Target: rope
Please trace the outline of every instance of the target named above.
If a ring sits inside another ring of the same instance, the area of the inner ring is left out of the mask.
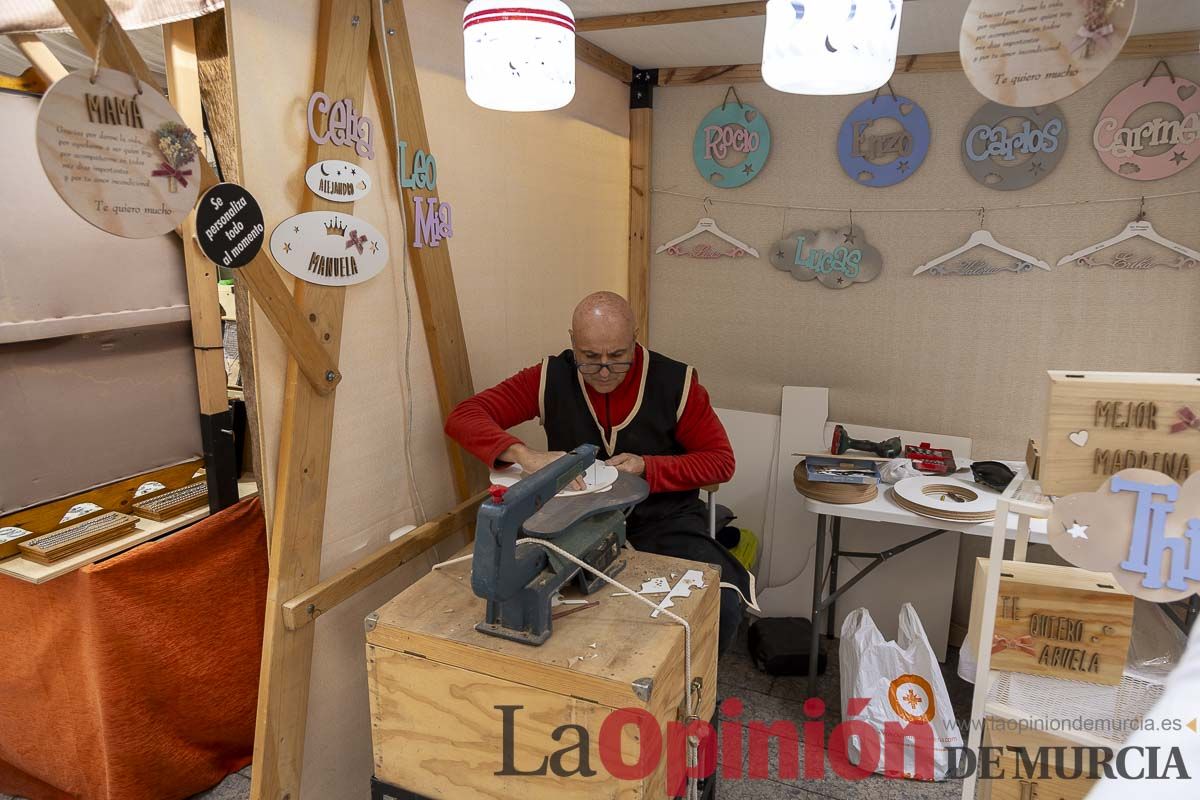
[[[400,292],[396,288],[397,272],[392,270],[394,302],[398,294],[403,294],[405,311],[405,326],[402,365],[402,371],[398,376],[405,401],[403,452],[409,475],[409,488],[418,516],[418,525],[428,520],[419,492],[411,447],[414,413],[411,373],[412,322],[412,303],[408,283],[408,258],[401,255]],[[395,94],[390,61],[390,49],[387,42],[388,32],[384,26],[383,0],[377,0],[377,18],[374,30],[379,40],[378,45],[384,57],[386,83],[393,136],[398,139],[399,134]],[[399,160],[398,147],[395,142],[389,143],[395,156],[395,181],[398,196],[403,203],[403,190],[401,184],[402,165]],[[407,242],[406,216],[402,213],[400,217],[400,225],[405,242]],[[397,300],[397,314],[399,309]]]
[[[692,691],[692,635],[690,625],[686,620],[665,608],[660,609],[659,605],[563,549],[546,540],[528,537],[516,540],[515,545],[530,544],[541,546],[557,554],[646,605],[683,626],[685,635],[685,705],[687,722],[697,718]],[[690,734],[687,739],[687,766],[692,769],[698,765],[698,737]],[[688,779],[686,800],[699,800],[698,780],[693,774]],[[432,569],[436,570],[472,559],[473,555],[467,555],[445,561],[435,565]]]

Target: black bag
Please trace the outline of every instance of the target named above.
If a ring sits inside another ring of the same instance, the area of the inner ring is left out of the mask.
[[[808,672],[812,630],[812,622],[803,618],[764,618],[756,621],[749,628],[748,645],[751,658],[759,670],[775,676],[807,676]],[[824,650],[819,648],[817,675],[825,674],[827,661]]]

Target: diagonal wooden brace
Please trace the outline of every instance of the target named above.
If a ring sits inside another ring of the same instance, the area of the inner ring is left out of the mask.
[[[334,361],[322,346],[314,329],[300,311],[264,249],[248,264],[239,270],[239,274],[294,359],[300,371],[318,394],[329,395],[342,378]],[[87,52],[94,56],[99,35],[107,15],[111,13],[106,0],[55,0],[56,5]],[[108,41],[101,56],[101,63],[108,67],[128,71],[161,92],[156,80],[124,30],[114,16],[107,33]],[[201,175],[200,188],[201,194],[219,181],[206,159],[200,158]]]

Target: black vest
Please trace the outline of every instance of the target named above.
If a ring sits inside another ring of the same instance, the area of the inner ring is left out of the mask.
[[[641,385],[631,418],[615,424],[607,439],[588,403],[585,386],[576,368],[573,352],[569,349],[542,362],[544,385],[540,398],[543,425],[550,450],[569,451],[582,444],[595,444],[599,449],[598,459],[607,459],[626,452],[641,456],[662,456],[683,455],[686,451],[675,438],[676,424],[682,411],[692,371],[689,366],[643,348],[642,371],[629,373],[625,379]],[[636,533],[637,528],[672,515],[695,513],[703,516],[705,511],[697,490],[655,493],[638,505],[628,520],[630,534]]]

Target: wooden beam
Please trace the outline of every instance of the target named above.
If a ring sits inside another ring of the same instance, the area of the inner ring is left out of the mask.
[[[728,84],[762,82],[760,64],[745,64],[695,67],[659,68],[659,86],[673,86],[717,83]],[[1195,55],[1200,49],[1200,29],[1177,32],[1136,36],[1130,37],[1118,57],[1122,59],[1139,58],[1162,58],[1181,55]],[[897,57],[896,74],[912,74],[962,71],[961,61],[958,51],[901,56]]]
[[[625,83],[630,83],[632,79],[633,66],[580,36],[576,36],[576,55],[577,59]]]
[[[10,39],[48,84],[52,84],[69,73],[66,69],[37,35],[32,33],[16,33],[8,35]]]
[[[222,325],[217,288],[217,267],[200,252],[195,235],[195,214],[188,214],[181,231],[191,318],[194,354],[198,381],[200,410],[202,414],[218,414],[228,411],[227,379],[224,367]],[[164,52],[169,98],[186,125],[194,131],[204,131],[194,30],[189,20],[163,25]],[[203,160],[205,150],[203,136],[199,136]]]
[[[269,546],[269,574],[251,785],[251,800],[283,800],[300,797],[314,637],[314,626],[292,631],[284,624],[282,604],[318,584],[325,519],[335,396],[318,394],[310,384],[300,379],[296,358],[287,359],[277,473]],[[349,98],[354,108],[363,108],[372,7],[370,0],[321,0],[319,12],[314,90],[339,99]],[[332,362],[338,363],[346,289],[297,281],[294,294],[295,309],[316,325]],[[353,205],[328,201],[302,188],[299,210],[353,213]],[[306,164],[346,156],[346,150],[338,144],[309,142]]]
[[[766,5],[765,0],[757,0],[753,2],[741,2],[635,13],[618,14],[586,18],[576,20],[576,31],[581,32],[719,20],[759,16],[765,15]]]
[[[303,318],[292,303],[290,295],[264,248],[251,262],[241,269],[242,276],[291,355],[296,358],[302,372],[317,393],[330,394],[341,378],[340,374],[321,346],[317,333]],[[94,55],[100,31],[111,12],[105,0],[55,0],[56,5],[89,55]],[[131,72],[160,92],[161,88],[126,33],[114,18],[109,27],[107,42],[100,59],[104,66]],[[214,171],[205,159],[200,159],[200,192],[219,182]]]
[[[628,297],[634,312],[639,341],[645,346],[649,346],[649,287],[650,243],[649,238],[652,131],[653,108],[636,108],[630,110],[630,200],[628,274]]]
[[[474,524],[476,514],[480,505],[489,495],[483,490],[450,511],[406,534],[398,540],[377,551],[283,604],[284,622],[290,630],[296,630],[309,624],[322,614],[331,610],[345,600],[360,592],[442,541]]]
[[[406,244],[431,360],[441,417],[445,421],[456,404],[475,394],[450,258],[449,240],[442,240],[438,246],[415,247],[413,239],[417,226],[413,199],[417,194],[413,187],[403,188],[401,201],[409,238]],[[371,49],[378,105],[388,141],[406,141],[409,154],[421,150],[431,152],[403,2],[383,3],[383,19],[375,18]],[[480,463],[447,438],[447,445],[457,496],[462,501],[487,485],[487,472]],[[394,90],[398,131],[393,131],[387,89],[389,82]],[[398,158],[394,147],[389,147],[390,159]]]

